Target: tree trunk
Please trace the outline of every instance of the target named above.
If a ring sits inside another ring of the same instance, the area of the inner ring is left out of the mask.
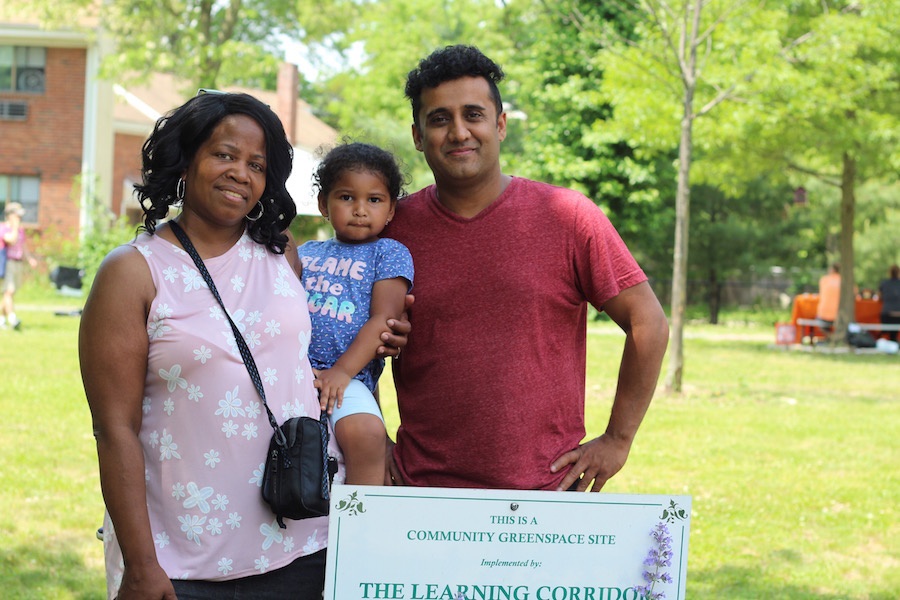
[[[686,302],[689,229],[690,205],[690,194],[689,179],[692,153],[693,97],[693,86],[686,86],[683,106],[684,110],[681,126],[681,137],[679,147],[679,161],[676,200],[676,213],[671,315],[670,320],[670,337],[668,369],[663,389],[668,393],[680,393],[682,389],[682,381],[684,360],[683,351],[683,333]]]
[[[679,149],[678,178],[676,196],[676,214],[672,288],[672,303],[670,321],[670,336],[668,369],[664,384],[664,392],[670,393],[681,393],[684,363],[683,334],[686,303],[690,204],[690,171],[692,156],[692,129],[694,117],[693,104],[696,85],[697,59],[697,40],[700,33],[700,18],[704,3],[700,0],[694,0],[693,4],[685,3],[681,35],[676,53],[680,67],[683,86],[683,111]]]
[[[708,286],[709,284],[708,295],[709,318],[711,324],[718,324],[718,317],[721,301],[721,295],[722,287],[717,275],[717,271],[714,267],[709,270]]]
[[[841,188],[841,210],[840,257],[841,273],[840,298],[838,315],[834,325],[833,342],[845,343],[848,323],[856,321],[855,310],[854,238],[855,196],[856,161],[848,152],[844,152],[843,157]]]

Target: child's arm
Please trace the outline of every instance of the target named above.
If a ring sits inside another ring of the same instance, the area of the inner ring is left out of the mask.
[[[321,408],[331,413],[336,402],[339,407],[343,399],[343,393],[352,378],[360,372],[369,362],[375,358],[377,349],[382,345],[381,334],[391,331],[387,324],[387,319],[398,319],[404,310],[405,299],[409,286],[409,281],[401,276],[389,279],[376,281],[373,287],[369,318],[359,331],[351,344],[330,369],[316,371],[315,387],[319,388]]]

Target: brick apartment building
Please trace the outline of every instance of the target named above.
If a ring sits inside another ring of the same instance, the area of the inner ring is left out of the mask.
[[[25,226],[76,238],[81,219],[77,180],[81,173],[91,170],[100,176],[109,175],[98,168],[104,158],[97,142],[103,130],[95,120],[99,112],[99,90],[89,89],[88,83],[96,80],[96,69],[91,66],[97,51],[89,46],[84,36],[68,32],[46,32],[26,25],[0,24],[0,206],[10,201],[20,201],[26,209]]]
[[[140,180],[140,148],[158,118],[197,92],[169,75],[158,74],[142,85],[124,86],[98,79],[102,48],[82,34],[69,31],[46,31],[28,23],[0,22],[0,211],[10,200],[22,203],[26,210],[24,221],[33,236],[58,236],[75,241],[91,219],[86,200],[94,197],[114,215],[127,215],[136,221],[141,212],[132,194],[132,184]],[[283,63],[278,74],[278,88],[276,92],[229,87],[225,91],[250,93],[271,106],[280,117],[295,151],[294,171],[288,185],[301,213],[316,214],[311,192],[310,175],[315,164],[314,151],[318,146],[334,142],[338,133],[313,115],[308,104],[297,98],[298,76],[296,66]]]

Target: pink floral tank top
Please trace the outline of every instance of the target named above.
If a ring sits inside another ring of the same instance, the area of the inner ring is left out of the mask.
[[[187,253],[164,238],[142,234],[132,243],[145,257],[157,290],[147,322],[149,353],[140,437],[145,455],[148,509],[158,560],[170,578],[225,580],[263,573],[287,565],[296,558],[324,549],[328,538],[327,518],[285,522],[288,529],[280,529],[260,490],[265,455],[273,432],[259,396],[240,357],[229,322]],[[293,416],[320,414],[307,354],[311,329],[303,288],[283,255],[274,255],[245,235],[226,254],[204,261],[224,303],[251,350],[261,377],[269,406],[279,423]],[[121,577],[121,559],[113,535],[107,544],[108,584],[113,591]],[[332,437],[332,454],[339,453]]]

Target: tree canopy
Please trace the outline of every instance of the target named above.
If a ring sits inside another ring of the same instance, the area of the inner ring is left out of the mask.
[[[686,297],[686,280],[701,280],[711,288],[718,279],[762,271],[765,263],[802,264],[810,273],[837,259],[860,264],[859,273],[871,287],[900,252],[893,241],[900,217],[894,181],[900,165],[897,117],[900,58],[896,44],[900,4],[891,0],[795,0],[791,2],[735,0],[555,0],[364,0],[222,0],[35,0],[2,8],[40,14],[47,26],[76,24],[107,39],[116,50],[104,65],[104,75],[120,80],[156,71],[172,72],[200,88],[238,83],[272,90],[285,39],[306,44],[316,65],[326,67],[325,57],[342,57],[316,80],[301,82],[301,93],[321,117],[346,135],[380,144],[400,155],[412,175],[411,190],[431,182],[430,172],[411,142],[409,104],[402,94],[406,74],[424,56],[444,44],[473,43],[501,64],[508,76],[500,88],[510,117],[502,158],[504,171],[581,190],[606,210],[649,275],[664,289],[669,272]],[[792,190],[801,184],[809,190],[810,206],[802,211],[785,209]],[[684,303],[673,304],[672,318],[679,319]],[[765,239],[761,231],[783,232]]]
[[[710,138],[703,162],[708,181],[733,187],[762,173],[769,173],[772,179],[807,185],[812,178],[834,189],[839,197],[830,221],[839,229],[838,244],[826,248],[826,255],[811,258],[821,266],[840,260],[842,277],[841,306],[835,330],[840,333],[854,319],[856,268],[855,232],[863,225],[857,218],[857,193],[864,182],[895,181],[900,165],[900,50],[894,41],[900,31],[900,5],[892,0],[869,0],[865,2],[798,3],[789,7],[778,30],[783,39],[792,39],[777,59],[757,71],[754,94],[738,109],[719,122],[719,135]],[[895,241],[881,255],[896,253]]]
[[[400,0],[368,2],[337,1],[325,10],[336,18],[317,17],[308,29],[307,42],[313,46],[341,53],[345,58],[345,68],[333,74],[314,88],[325,119],[346,135],[381,144],[400,156],[411,173],[413,189],[431,182],[430,172],[412,144],[410,107],[403,91],[407,73],[416,66],[419,60],[441,46],[475,41],[483,51],[502,64],[512,51],[510,40],[501,24],[504,10],[493,2],[482,0],[449,0],[443,3],[424,0]],[[503,94],[509,94],[509,87],[504,84]]]
[[[210,88],[235,82],[272,90],[275,85],[281,36],[303,36],[299,14],[305,0],[230,0],[219,2],[208,0],[32,0],[19,6],[19,12],[37,16],[46,27],[62,26],[79,29],[109,42],[113,50],[105,57],[101,71],[106,78],[139,79],[154,71],[172,73],[195,86]]]

